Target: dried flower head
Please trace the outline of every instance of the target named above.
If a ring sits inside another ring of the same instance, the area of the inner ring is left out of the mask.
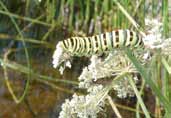
[[[166,39],[164,39],[162,35],[163,29],[163,24],[157,19],[145,19],[146,30],[148,33],[143,39],[144,42],[146,47],[152,49],[160,49],[162,54],[167,55],[171,54],[170,51],[171,53],[171,40],[170,38]]]
[[[79,96],[75,94],[73,96],[71,100],[69,100],[67,99],[64,104],[63,102],[62,108],[62,112],[61,110],[59,118],[69,118],[73,117],[82,118],[95,118],[97,117],[97,113],[101,111],[104,106],[104,101],[106,98],[106,94],[103,92],[102,93],[104,94],[99,94],[99,91],[103,91],[103,87],[104,86],[98,85],[100,86],[96,86],[93,88],[91,88],[91,90],[88,95],[84,96],[83,95]]]
[[[146,17],[145,22],[146,30],[147,34],[144,38],[143,36],[143,41],[146,47],[151,49],[160,48],[161,48],[161,44],[163,40],[162,35],[162,23],[158,21],[160,20],[156,19],[147,19]]]
[[[70,64],[71,59],[71,55],[64,50],[61,45],[62,45],[60,41],[56,46],[56,50],[55,50],[53,55],[53,59],[52,63],[54,68],[57,68],[60,64],[59,70],[62,75],[63,73],[63,72],[66,66],[67,67],[71,68],[71,62]]]
[[[167,55],[171,55],[171,38],[167,38],[169,39],[165,39],[162,43],[162,44],[161,48],[162,54]]]
[[[135,73],[133,77],[133,78],[135,77],[136,78],[136,73],[138,73],[131,62],[129,60],[126,56],[123,51],[114,51],[116,52],[111,52],[108,57],[107,57],[103,60],[94,55],[91,59],[91,64],[84,68],[81,75],[80,74],[79,81],[80,81],[79,86],[81,88],[89,89],[92,86],[97,85],[96,82],[98,83],[99,80],[102,80],[102,83],[100,84],[104,84],[103,79],[107,77],[109,82],[107,86],[112,86],[113,86],[114,90],[118,91],[117,92],[118,97],[123,98],[127,97],[128,96],[133,96],[134,93],[131,86],[130,85],[127,78],[124,78],[116,80],[114,84],[113,82],[112,85],[109,84],[111,84],[110,82],[118,76],[122,75],[124,73]],[[141,57],[141,60],[143,60],[143,57]],[[135,80],[135,81],[136,82],[138,80]]]

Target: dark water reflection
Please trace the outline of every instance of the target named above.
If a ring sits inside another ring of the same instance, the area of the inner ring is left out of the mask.
[[[0,118],[57,118],[58,116],[58,112],[60,111],[60,107],[62,103],[67,98],[73,94],[57,90],[45,84],[43,84],[37,81],[31,81],[30,86],[30,88],[27,96],[23,102],[19,104],[16,104],[13,100],[6,86],[4,80],[3,71],[1,68],[0,75],[1,80],[0,89]],[[59,75],[59,71],[58,73],[57,70],[53,69],[52,66],[49,66],[48,62],[43,64],[39,61],[40,62],[34,62],[34,66],[33,68],[41,74],[49,76],[60,79],[64,79],[75,80],[76,74],[72,73],[71,70],[66,71],[63,76]],[[18,72],[14,72],[13,70],[9,70],[8,74],[9,76],[10,82],[14,91],[17,96],[21,96],[24,86],[24,81],[27,76]],[[74,88],[72,84],[72,86],[68,86],[67,84],[63,83],[64,84],[56,83],[54,84],[65,89]]]

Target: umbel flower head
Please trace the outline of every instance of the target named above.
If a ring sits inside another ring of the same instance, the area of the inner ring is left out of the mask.
[[[167,38],[169,39],[164,40],[161,47],[162,51],[162,54],[169,55],[171,55],[171,38]]]
[[[70,64],[71,56],[71,55],[65,51],[62,47],[62,45],[60,41],[56,46],[56,50],[55,50],[53,55],[53,59],[52,63],[54,68],[55,68],[59,67],[59,70],[62,75],[63,73],[63,72],[66,66],[67,67],[71,68],[71,62]],[[59,66],[60,64],[60,67]]]
[[[162,35],[163,29],[163,24],[157,19],[152,19],[146,18],[145,20],[145,24],[146,28],[145,26],[146,32],[148,33],[144,38],[143,36],[143,41],[146,47],[146,48],[155,49],[160,49],[161,53],[165,55],[170,55],[171,53],[171,38],[165,39],[165,37],[164,39]]]
[[[74,94],[71,100],[66,99],[62,106],[62,111],[60,113],[59,118],[69,118],[73,117],[80,118],[97,118],[97,113],[101,111],[104,106],[104,101],[106,98],[107,93],[101,92],[101,94],[99,94],[99,91],[103,91],[103,86],[99,85],[100,86],[96,86],[90,90],[92,90],[91,93],[89,90],[89,94],[84,96],[85,95],[81,95],[79,96],[75,94]]]
[[[125,98],[128,96],[134,96],[134,93],[132,88],[127,78],[126,77],[116,80],[114,79],[121,75],[125,73],[131,73],[129,74],[136,73],[132,75],[134,80],[136,84],[137,81],[138,83],[138,79],[134,79],[135,78],[137,78],[137,73],[138,73],[133,65],[126,56],[123,51],[114,51],[116,52],[111,52],[108,57],[107,56],[104,60],[100,59],[96,56],[92,56],[91,60],[91,64],[84,68],[80,76],[79,77],[79,87],[82,88],[87,89],[91,88],[91,87],[99,84],[98,81],[102,81],[101,82],[100,84],[108,86],[113,86],[110,88],[112,88],[117,92],[117,96],[121,98]],[[106,77],[108,82],[103,81],[105,77]],[[112,83],[110,82],[114,80],[116,82]],[[105,84],[103,83],[107,83],[107,85]],[[144,58],[142,57],[141,57],[142,59]]]

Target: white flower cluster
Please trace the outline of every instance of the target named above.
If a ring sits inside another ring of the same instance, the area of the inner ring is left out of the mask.
[[[61,43],[59,42],[56,46],[56,50],[55,50],[53,55],[53,59],[52,63],[54,68],[56,68],[60,63],[60,59],[63,54],[63,48],[61,47]]]
[[[62,75],[63,73],[63,72],[66,66],[67,67],[71,68],[71,61],[70,63],[71,58],[70,54],[66,53],[62,47],[61,44],[61,42],[59,42],[56,46],[56,50],[55,50],[53,55],[53,59],[52,63],[54,68],[57,68],[60,64],[59,70]]]
[[[171,38],[165,39],[162,37],[163,26],[162,28],[163,24],[160,22],[158,21],[160,20],[154,19],[145,19],[146,30],[148,34],[143,38],[144,43],[147,48],[154,49],[161,49],[162,54],[169,55],[171,54]]]
[[[110,86],[111,82],[110,84],[111,78],[113,81],[113,78],[118,77],[117,76],[122,74],[124,72],[132,73],[136,73],[137,72],[133,65],[122,51],[120,51],[116,52],[110,53],[108,57],[104,60],[99,59],[96,57],[92,57],[91,60],[91,64],[87,67],[84,68],[82,73],[79,78],[80,84],[79,82],[79,87],[88,89],[92,86],[96,85],[96,80],[98,83],[98,80],[102,80],[105,78],[109,78],[109,85],[106,86]],[[125,98],[128,96],[133,96],[134,94],[134,93],[130,84],[129,83],[127,78],[121,78],[123,79],[119,79],[112,85],[115,91],[116,89],[117,93],[117,96],[121,98]],[[103,85],[103,82],[102,83]]]
[[[162,54],[169,55],[171,55],[171,38],[167,38],[169,39],[164,40],[162,44],[162,49],[161,47],[162,51]]]
[[[71,100],[66,99],[64,104],[63,102],[62,108],[62,112],[61,110],[59,118],[69,118],[73,117],[80,118],[97,118],[97,113],[101,111],[104,106],[104,101],[106,98],[106,94],[103,92],[101,92],[105,94],[99,94],[99,91],[103,91],[103,88],[100,84],[99,86],[95,86],[95,87],[91,89],[90,94],[89,94],[85,96],[81,95],[83,96],[79,96],[75,94],[74,94]]]
[[[130,97],[134,97],[135,95],[131,85],[130,86],[128,78],[124,77],[124,78],[118,81],[117,80],[115,85],[114,83],[113,89],[117,92],[117,96],[120,98],[125,98],[129,96]],[[133,80],[135,81],[135,84],[138,80],[136,75],[134,78],[133,76]]]
[[[160,20],[154,19],[147,19],[146,17],[145,22],[145,23],[147,34],[143,39],[143,41],[146,47],[153,49],[156,48],[161,48],[161,44],[163,40],[162,37],[162,23],[158,21]]]

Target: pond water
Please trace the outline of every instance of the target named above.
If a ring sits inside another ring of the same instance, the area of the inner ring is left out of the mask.
[[[30,87],[27,95],[25,98],[25,100],[18,104],[16,104],[12,98],[12,97],[7,88],[4,80],[4,76],[2,68],[0,68],[0,97],[0,118],[57,118],[58,112],[60,111],[60,107],[62,103],[67,98],[73,94],[70,93],[66,90],[70,91],[72,90],[68,90],[73,88],[73,86],[68,86],[67,84],[53,83],[53,84],[57,86],[55,87],[64,88],[60,90],[46,84],[47,83],[42,83],[36,80],[38,78],[32,77],[32,79],[35,79],[30,82]],[[38,62],[34,62],[33,67],[36,71],[40,71],[38,73],[49,76],[57,77],[58,79],[62,79],[64,80],[69,78],[70,80],[74,80],[75,75],[70,71],[66,71],[63,76],[59,75],[58,71],[52,68],[52,66],[48,66],[48,64],[44,64],[40,61],[36,61]],[[8,74],[8,76],[10,80],[11,85],[15,93],[18,97],[22,94],[25,83],[25,81],[24,81],[27,77],[26,75],[9,69]]]

